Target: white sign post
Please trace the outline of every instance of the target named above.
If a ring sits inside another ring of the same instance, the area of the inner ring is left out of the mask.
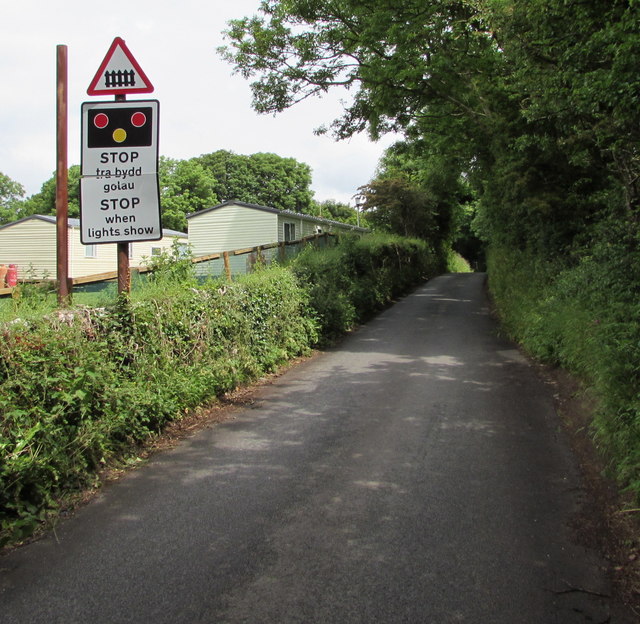
[[[116,102],[90,102],[82,104],[82,138],[80,206],[81,210],[81,240],[83,244],[120,243],[161,239],[162,235],[160,212],[158,173],[158,122],[159,104],[157,100]]]

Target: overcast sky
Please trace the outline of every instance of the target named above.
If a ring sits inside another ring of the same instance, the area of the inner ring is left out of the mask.
[[[340,100],[349,96],[344,92],[306,102],[276,116],[257,115],[251,108],[250,85],[216,54],[216,48],[224,43],[222,34],[228,20],[256,13],[260,0],[179,0],[112,0],[90,3],[78,0],[4,0],[0,20],[0,171],[24,186],[28,195],[35,193],[55,170],[56,45],[68,45],[69,101],[69,164],[80,164],[80,109],[82,101],[114,100],[110,97],[91,97],[85,93],[115,37],[121,37],[156,90],[151,94],[131,95],[127,99],[158,99],[160,103],[160,155],[183,159],[223,149],[242,154],[271,152],[307,163],[313,170],[313,188],[317,200],[334,199],[348,202],[359,186],[368,182],[385,147],[394,142],[391,136],[373,144],[363,135],[340,143],[327,136],[314,136],[313,129],[334,119],[341,112]]]

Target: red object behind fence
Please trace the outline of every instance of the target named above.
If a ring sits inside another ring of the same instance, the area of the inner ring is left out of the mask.
[[[9,264],[6,279],[7,287],[12,287],[16,286],[18,281],[18,277],[17,266],[14,264]]]

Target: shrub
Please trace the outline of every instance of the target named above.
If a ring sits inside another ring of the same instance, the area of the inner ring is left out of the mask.
[[[433,273],[438,265],[436,254],[422,241],[372,235],[359,240],[348,238],[334,248],[305,251],[291,268],[263,268],[234,282],[214,281],[198,284],[178,249],[158,259],[152,279],[137,290],[135,300],[125,295],[106,308],[78,308],[0,325],[0,544],[25,538],[69,492],[93,483],[102,466],[135,450],[135,446],[190,409],[199,406],[322,342],[330,341]]]
[[[363,237],[343,237],[337,246],[320,250],[309,248],[297,257],[292,265],[293,271],[308,288],[310,295],[310,305],[317,315],[323,340],[328,343],[350,329],[358,322],[362,322],[397,297],[407,293],[410,289],[438,272],[440,262],[436,254],[425,241],[384,234],[376,234]]]
[[[92,483],[99,468],[109,459],[141,441],[184,412],[297,355],[306,352],[316,340],[315,324],[308,314],[306,293],[287,270],[276,268],[230,284],[209,283],[198,288],[184,286],[162,296],[151,288],[142,299],[133,303],[122,297],[115,306],[101,310],[77,310],[32,321],[4,325],[0,346],[0,516],[2,541],[19,539],[29,533],[65,491]]]
[[[533,355],[549,363],[561,366],[575,373],[592,389],[600,404],[592,428],[595,441],[610,461],[613,474],[640,498],[640,302],[637,296],[637,285],[640,279],[640,253],[633,242],[621,233],[602,239],[593,245],[589,254],[582,254],[579,260],[564,265],[557,262],[541,262],[528,253],[493,248],[489,254],[490,286],[507,331]]]

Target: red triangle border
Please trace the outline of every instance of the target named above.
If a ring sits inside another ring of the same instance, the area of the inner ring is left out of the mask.
[[[131,93],[150,93],[154,91],[154,87],[126,45],[122,38],[116,37],[113,41],[98,70],[90,84],[87,90],[87,95],[105,95],[112,94],[117,95]],[[110,89],[98,88],[98,84],[115,51],[119,46],[130,62],[142,81],[146,84],[146,86],[137,88],[125,87],[112,88]]]

